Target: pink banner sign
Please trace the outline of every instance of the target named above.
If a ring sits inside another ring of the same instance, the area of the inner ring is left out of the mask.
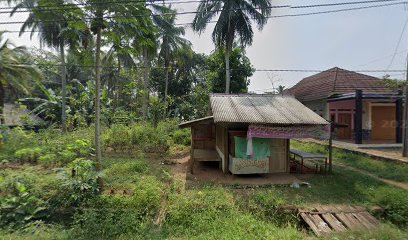
[[[325,139],[329,139],[330,135],[330,125],[314,125],[312,126],[298,126],[278,127],[256,126],[249,126],[247,134],[247,139],[256,138],[272,138],[279,139],[308,138]]]

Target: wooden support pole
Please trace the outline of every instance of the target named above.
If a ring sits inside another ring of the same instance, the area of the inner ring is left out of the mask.
[[[396,143],[402,143],[402,133],[403,115],[403,101],[402,96],[403,98],[403,94],[402,90],[399,90],[398,93],[398,98],[395,103],[396,109]]]
[[[332,139],[333,139],[334,125],[335,125],[332,121],[330,124],[329,144],[329,171],[331,174],[332,170]]]
[[[354,126],[355,134],[355,143],[358,144],[362,144],[362,137],[363,139],[362,132],[362,125],[363,105],[363,94],[362,90],[356,90],[355,95],[355,122]]]

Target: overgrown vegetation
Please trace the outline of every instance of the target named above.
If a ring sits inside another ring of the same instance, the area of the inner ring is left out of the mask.
[[[393,180],[408,183],[408,164],[376,160],[368,157],[356,154],[341,149],[333,148],[333,154],[334,164],[338,163],[357,168],[368,172],[376,175],[379,177]],[[312,152],[325,154],[329,153],[327,147],[318,144],[312,143],[307,143],[296,141],[291,141],[291,146],[296,149],[302,150],[308,152]]]
[[[56,136],[54,131],[47,131],[38,133],[28,132],[17,128],[3,132],[6,137],[1,150],[3,161],[0,167],[0,211],[1,239],[29,239],[33,238],[50,239],[216,239],[295,239],[314,238],[313,234],[303,229],[301,221],[293,210],[293,206],[306,206],[318,204],[356,204],[368,207],[378,205],[384,208],[384,213],[377,216],[385,222],[384,226],[373,232],[351,232],[328,237],[326,239],[396,239],[406,239],[408,233],[404,231],[407,225],[407,203],[408,195],[405,191],[356,173],[337,168],[332,175],[317,175],[307,180],[311,184],[311,188],[301,188],[297,189],[286,186],[259,188],[234,189],[216,185],[188,188],[184,191],[179,182],[173,179],[172,170],[173,166],[162,164],[164,160],[172,157],[171,149],[180,149],[189,144],[189,132],[177,129],[177,122],[160,122],[156,128],[148,125],[116,125],[107,130],[104,139],[110,145],[105,145],[105,155],[101,174],[96,171],[93,159],[92,132],[89,128]],[[41,148],[38,153],[34,151],[36,161],[22,161],[21,150]],[[61,151],[69,151],[73,153],[72,160],[49,163],[43,158],[61,159]],[[167,144],[168,150],[163,152],[160,147],[151,148],[145,147],[153,143]],[[97,183],[98,176],[104,180],[104,188],[102,192]],[[16,141],[20,144],[12,152],[7,147]],[[116,136],[122,134],[124,141]],[[61,144],[62,140],[70,144]],[[110,136],[113,142],[107,141]]]

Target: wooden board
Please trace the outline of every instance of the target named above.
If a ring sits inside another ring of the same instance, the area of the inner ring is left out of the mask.
[[[343,232],[349,230],[373,229],[377,228],[380,223],[377,219],[367,212],[365,208],[358,206],[337,205],[329,206],[324,206],[320,205],[312,208],[306,209],[298,209],[300,215],[305,222],[316,235],[320,236],[329,234],[333,232]]]
[[[199,149],[193,149],[193,157],[195,161],[220,161],[221,159],[216,151],[217,150]]]

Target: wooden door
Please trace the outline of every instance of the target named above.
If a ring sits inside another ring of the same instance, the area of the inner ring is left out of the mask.
[[[352,122],[351,113],[339,113],[338,116],[337,123],[344,125],[346,125],[347,126],[343,126],[337,129],[337,138],[340,139],[351,139],[352,133],[352,128],[351,130]]]
[[[372,140],[396,140],[396,111],[395,106],[372,106]]]
[[[280,173],[287,172],[288,166],[288,161],[287,163],[288,158],[287,153],[287,140],[285,139],[272,139],[270,147],[269,169],[270,174],[271,173]]]

